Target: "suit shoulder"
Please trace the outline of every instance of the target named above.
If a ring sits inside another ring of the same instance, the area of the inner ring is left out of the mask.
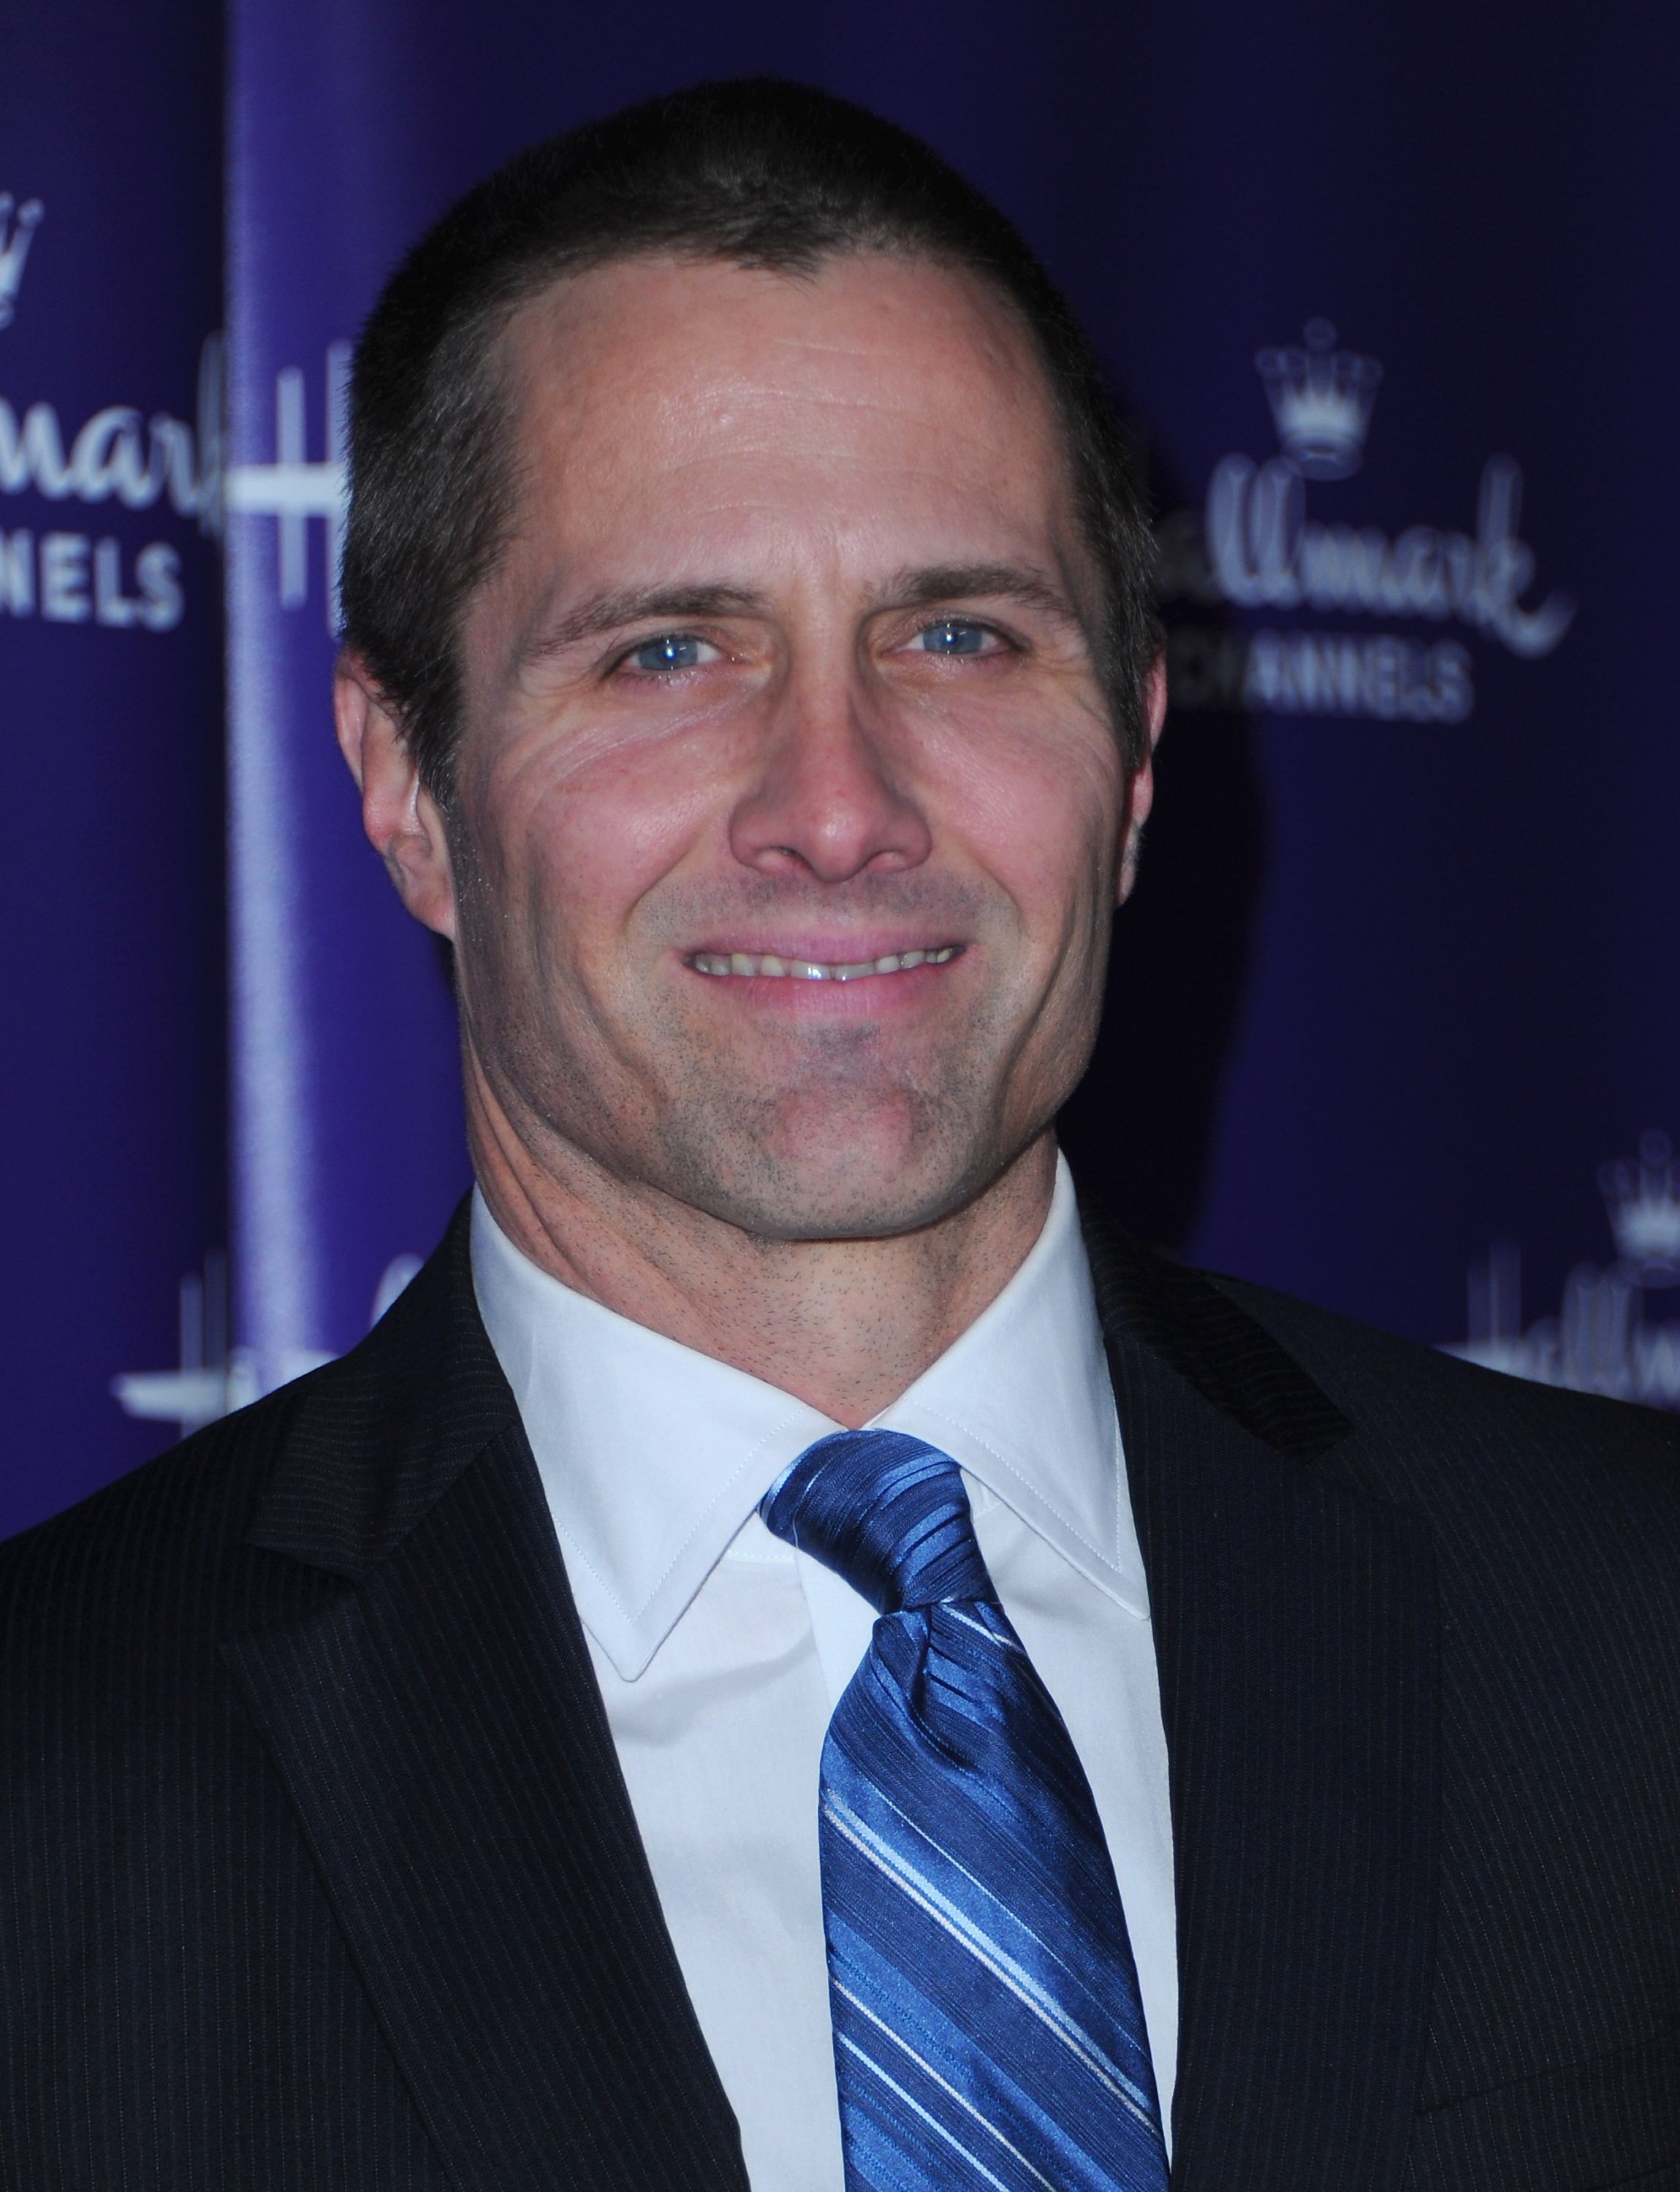
[[[1531,1488],[1552,1469],[1614,1477],[1629,1492],[1641,1487],[1663,1504],[1680,1503],[1680,1417],[1618,1400],[1537,1384],[1487,1368],[1248,1282],[1207,1273],[1211,1284],[1273,1337],[1335,1403],[1373,1451],[1455,1457],[1459,1466],[1511,1464]]]
[[[0,1544],[0,1613],[14,1620],[36,1604],[66,1603],[83,1598],[108,1605],[145,1580],[155,1586],[165,1572],[203,1567],[239,1540],[254,1498],[297,1405],[295,1388],[287,1387],[195,1434],[61,1512]]]
[[[404,1482],[420,1509],[436,1493],[437,1470],[458,1455],[462,1438],[514,1407],[472,1306],[465,1204],[438,1250],[376,1327],[348,1352],[199,1432],[74,1506],[0,1546],[0,1620],[14,1651],[26,1635],[84,1641],[126,1633],[159,1650],[198,1623],[279,1617],[303,1577],[340,1578],[355,1569]],[[288,1529],[323,1558],[289,1559]],[[390,1524],[396,1534],[412,1516],[405,1507]],[[407,1478],[392,1463],[397,1453],[408,1456]]]

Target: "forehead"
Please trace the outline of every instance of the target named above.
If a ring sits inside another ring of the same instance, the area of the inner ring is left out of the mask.
[[[947,534],[952,525],[1039,535],[1059,528],[1066,470],[1048,385],[1030,334],[1012,306],[973,276],[922,260],[871,252],[832,258],[809,277],[740,268],[725,263],[639,257],[565,277],[518,312],[505,337],[527,533],[563,509],[569,533],[702,532],[713,549],[729,532],[822,529],[855,545],[871,529]]]

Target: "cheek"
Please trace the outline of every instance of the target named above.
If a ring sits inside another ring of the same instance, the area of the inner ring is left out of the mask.
[[[1124,783],[1117,751],[1105,724],[1093,735],[1046,739],[1036,734],[998,734],[975,741],[948,757],[947,780],[953,788],[947,811],[953,831],[973,857],[1009,895],[1030,929],[1061,934],[1090,903],[1107,903],[1116,854]]]
[[[641,903],[686,857],[706,831],[716,797],[708,794],[709,772],[677,741],[626,745],[581,761],[551,746],[510,756],[486,789],[485,811],[492,838],[500,849],[510,898],[525,904],[547,954],[574,957],[587,949],[613,949]]]

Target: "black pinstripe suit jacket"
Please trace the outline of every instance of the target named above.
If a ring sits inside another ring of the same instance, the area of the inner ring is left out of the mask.
[[[409,2188],[740,2192],[739,2143],[663,1926],[527,1442],[473,1304],[463,1216],[420,1278],[359,1349],[0,1550],[0,2183],[30,2192],[249,2192]],[[1187,2192],[1680,2191],[1680,1424],[1643,1412],[1515,1384],[1247,1287],[1183,1272],[1095,1226],[1089,1235],[1153,1606],[1174,1815],[1182,2003],[1174,2184]]]

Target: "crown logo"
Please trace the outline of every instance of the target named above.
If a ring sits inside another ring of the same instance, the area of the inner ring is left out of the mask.
[[[1601,1167],[1599,1179],[1622,1266],[1642,1285],[1660,1288],[1680,1280],[1680,1167],[1675,1164],[1669,1138],[1651,1131],[1640,1138],[1638,1162],[1616,1161]]]
[[[1266,387],[1282,449],[1293,468],[1307,479],[1331,480],[1346,477],[1358,469],[1381,368],[1377,359],[1334,349],[1335,329],[1329,321],[1315,317],[1304,328],[1305,347],[1266,348],[1256,353],[1256,366]]]
[[[0,192],[0,328],[10,324],[14,317],[16,300],[33,234],[43,217],[44,208],[40,199],[30,199],[14,210],[14,199],[10,192]]]

